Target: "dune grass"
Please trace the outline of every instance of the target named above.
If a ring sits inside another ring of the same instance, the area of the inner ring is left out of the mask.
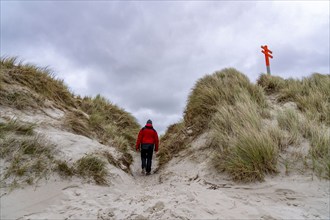
[[[116,139],[113,143],[119,144],[119,148],[124,149],[123,144],[127,145],[126,147],[134,145],[135,137],[138,132],[139,126],[136,120],[131,114],[120,108],[103,97],[98,94],[95,98],[89,97],[84,98],[76,97],[64,83],[63,80],[58,79],[50,69],[46,68],[42,68],[35,65],[23,63],[16,57],[2,57],[0,62],[1,68],[1,77],[0,104],[21,109],[30,108],[35,109],[39,109],[46,106],[46,100],[51,101],[55,107],[66,110],[65,124],[75,133],[89,137],[96,137],[102,143],[108,143],[112,139]]]
[[[188,134],[183,121],[170,125],[167,129],[166,134],[161,137],[160,141],[160,145],[158,154],[159,162],[158,164],[160,168],[161,167],[165,164],[177,154],[177,153],[186,148],[189,143],[189,134]]]
[[[329,128],[318,126],[320,127],[314,127],[314,131],[310,133],[309,139],[311,144],[310,153],[312,157],[313,162],[312,167],[316,172],[317,175],[324,178],[329,179],[330,179],[330,130]]]
[[[92,155],[87,155],[78,160],[76,163],[77,174],[84,177],[92,177],[96,183],[101,185],[105,185],[107,184],[106,175],[107,175],[106,164],[104,161],[97,157]]]
[[[214,154],[213,165],[220,171],[225,171],[236,181],[248,182],[257,180],[261,182],[266,174],[277,172],[276,165],[277,167],[278,147],[277,145],[280,140],[276,140],[277,136],[271,136],[268,130],[263,127],[261,114],[258,108],[258,104],[247,96],[242,96],[241,100],[232,105],[223,106],[219,106],[217,111],[213,117],[210,125],[211,131],[209,136],[210,140],[209,145],[216,150]]]
[[[75,111],[68,112],[65,117],[65,125],[73,131],[74,133],[88,137],[93,137],[92,130],[89,126],[89,119],[88,115],[79,110],[75,110]]]
[[[34,181],[38,181],[39,179],[47,177],[48,173],[51,172],[53,162],[54,146],[46,141],[45,138],[39,135],[34,135],[28,136],[24,135],[16,135],[12,134],[0,139],[0,157],[6,161],[7,166],[3,168],[4,172],[3,178],[1,180],[1,184],[7,184],[11,185],[15,184],[20,185],[24,183],[32,184]],[[9,180],[10,177],[13,180]]]
[[[184,114],[184,120],[187,126],[192,128],[194,133],[197,134],[208,126],[208,122],[209,122],[219,106],[226,106],[235,104],[242,94],[247,95],[254,101],[256,102],[261,109],[267,107],[267,103],[261,87],[251,84],[246,76],[231,67],[215,73],[211,75],[207,75],[199,80],[198,80],[190,94]]]
[[[263,180],[265,175],[271,173],[276,173],[277,171],[276,164],[277,166],[277,158],[278,156],[277,147],[273,140],[269,135],[268,132],[256,132],[252,130],[247,130],[238,136],[232,148],[227,149],[217,156],[218,161],[215,162],[217,167],[222,170],[228,172],[235,181],[251,182],[256,180],[261,181]]]
[[[3,123],[5,122],[0,122],[0,137],[4,137],[5,133],[11,132],[15,132],[16,134],[27,135],[32,135],[34,134],[33,129],[35,128],[35,124],[29,123],[22,123],[17,121],[19,120],[15,119],[11,119],[9,122]]]
[[[107,159],[111,156],[114,160],[110,162],[108,159],[108,162],[113,164],[119,162],[113,158],[111,154],[105,151],[105,154],[100,157],[98,154],[92,155],[94,154],[89,154],[72,163],[62,160],[56,160],[54,169],[61,177],[65,178],[69,178],[75,176],[81,177],[86,179],[89,181],[92,179],[96,184],[101,185],[107,185],[108,183],[107,178],[108,172],[106,167],[106,163],[102,157],[106,157],[104,158]]]
[[[24,65],[22,61],[18,61],[18,57],[1,57],[0,65],[1,69],[1,73],[3,79],[3,83],[13,85],[17,85],[24,86],[37,94],[41,97],[34,97],[36,96],[28,97],[32,94],[28,92],[6,90],[2,89],[6,86],[3,85],[1,91],[2,95],[0,99],[0,104],[6,105],[10,104],[16,106],[23,107],[21,106],[31,106],[35,107],[38,105],[43,104],[44,99],[49,99],[47,100],[53,101],[56,106],[62,108],[66,108],[75,106],[73,95],[69,89],[64,83],[63,80],[58,79],[50,69],[46,68],[42,68],[32,64],[25,64]],[[20,103],[24,101],[24,105]]]
[[[320,155],[326,155],[329,150],[327,137],[321,131],[315,131],[315,123],[327,124],[328,118],[329,96],[329,88],[328,75],[314,74],[310,77],[302,80],[285,80],[279,77],[261,75],[256,86],[250,83],[246,76],[234,69],[226,69],[206,76],[198,80],[190,94],[184,114],[184,121],[169,128],[161,140],[163,145],[160,151],[160,164],[165,163],[177,153],[177,146],[186,145],[201,133],[209,132],[209,140],[208,145],[215,150],[213,164],[219,171],[228,173],[234,180],[243,182],[262,181],[267,174],[273,174],[278,172],[277,168],[279,153],[285,151],[288,146],[298,146],[306,138],[310,141],[311,147],[310,154],[315,162],[315,166],[323,176],[327,175],[329,160],[325,160]],[[297,103],[299,111],[292,109],[286,109],[278,112],[276,117],[272,118],[266,98],[266,94],[276,97],[279,103],[291,101]],[[184,131],[180,137],[180,131]],[[269,122],[276,119],[276,122]],[[185,141],[180,143],[180,139]],[[193,131],[188,134],[189,130]]]
[[[277,118],[278,124],[281,129],[287,131],[289,135],[288,140],[288,144],[290,145],[294,145],[296,146],[300,144],[302,140],[304,131],[303,130],[304,126],[302,126],[303,122],[299,118],[298,112],[295,110],[291,109],[287,109],[278,113]]]
[[[161,139],[161,146],[159,154],[159,162],[160,166],[166,163],[176,154],[187,146],[199,135],[205,132],[210,132],[208,145],[215,150],[213,164],[220,171],[227,171],[235,180],[244,181],[262,180],[265,174],[276,172],[276,159],[278,154],[275,141],[262,132],[262,118],[269,118],[268,106],[264,92],[261,86],[251,84],[247,77],[233,68],[229,68],[204,77],[198,80],[191,92],[188,98],[187,105],[184,112],[184,121],[170,126],[165,134]],[[271,144],[270,146],[261,144],[263,143]],[[250,155],[245,157],[243,154]]]
[[[76,171],[75,171],[74,167],[70,166],[67,161],[61,160],[57,160],[55,161],[56,165],[56,166],[54,170],[58,172],[59,175],[65,178],[67,177],[71,177],[74,176]]]
[[[330,124],[330,74],[324,75],[317,73],[313,73],[310,77],[306,77],[301,80],[295,79],[289,79],[285,80],[279,77],[263,75],[260,76],[257,82],[261,86],[267,91],[276,92],[279,102],[286,102],[291,101],[296,103],[299,110],[305,114],[309,119],[316,120],[329,126]]]
[[[99,95],[94,98],[86,97],[80,100],[79,104],[81,109],[89,115],[89,120],[88,124],[91,131],[92,130],[102,142],[106,143],[110,140],[120,149],[125,150],[129,147],[134,146],[136,138],[138,132],[140,127],[135,118],[129,113],[124,110],[113,104],[105,98]]]

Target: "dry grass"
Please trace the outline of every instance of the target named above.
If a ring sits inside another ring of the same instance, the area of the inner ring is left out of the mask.
[[[329,128],[325,128],[320,126],[321,127],[314,127],[313,131],[309,137],[311,146],[310,151],[310,153],[312,157],[313,162],[312,167],[316,172],[316,174],[320,177],[327,178],[325,179],[330,179],[330,130]]]
[[[265,174],[276,173],[278,169],[276,169],[278,153],[276,144],[274,142],[267,132],[256,132],[252,130],[246,130],[245,132],[240,134],[237,138],[236,142],[232,149],[227,149],[223,155],[218,155],[218,158],[224,159],[222,161],[218,161],[218,165],[220,169],[226,171],[232,176],[233,180],[246,182],[257,181],[255,180],[262,181],[264,178]]]
[[[92,131],[89,126],[89,119],[87,115],[80,111],[73,111],[67,113],[65,119],[65,123],[67,127],[71,129],[74,133],[88,137],[92,137]]]
[[[140,127],[134,117],[130,114],[99,95],[94,98],[87,97],[83,98],[75,98],[63,81],[56,78],[54,74],[47,68],[42,68],[29,64],[24,64],[16,58],[1,58],[0,85],[0,104],[20,109],[30,108],[35,109],[46,107],[45,102],[47,100],[51,101],[54,107],[64,109],[66,113],[65,124],[70,130],[78,134],[97,139],[104,144],[110,143],[122,152],[121,158],[116,162],[120,168],[124,169],[127,172],[131,172],[129,168],[133,160],[131,155],[128,152],[129,147],[135,145],[135,139]],[[1,157],[9,161],[9,166],[6,172],[5,179],[13,176],[17,176],[21,178],[28,174],[30,177],[26,181],[32,184],[33,180],[31,173],[35,173],[35,177],[44,172],[54,170],[64,177],[69,177],[73,175],[77,175],[85,177],[91,177],[99,184],[106,184],[105,176],[107,172],[105,168],[105,163],[99,158],[89,155],[80,159],[74,164],[70,166],[66,161],[55,161],[52,167],[49,163],[52,159],[51,154],[52,151],[41,143],[41,138],[33,136],[30,138],[23,138],[22,135],[32,135],[33,131],[34,125],[26,125],[18,124],[15,120],[8,123],[0,123],[0,129]],[[15,178],[15,183],[19,183]],[[16,135],[11,138],[10,135]]]
[[[161,167],[165,164],[171,159],[179,152],[187,147],[188,144],[190,139],[184,124],[184,122],[180,122],[171,125],[168,127],[166,132],[164,136],[162,136],[160,140],[160,144],[158,156],[159,160],[159,167]]]
[[[273,173],[277,172],[276,167],[277,162],[278,148],[277,144],[281,140],[276,140],[277,136],[271,136],[268,130],[264,129],[262,125],[262,118],[260,113],[258,110],[258,104],[247,96],[243,97],[233,105],[221,106],[215,114],[210,124],[211,132],[209,145],[216,150],[213,164],[219,171],[225,171],[236,181],[251,182],[249,181],[263,180],[264,176],[269,173]]]
[[[300,80],[289,79],[285,80],[279,77],[275,77],[271,76],[261,75],[258,80],[258,84],[260,85],[267,91],[275,92],[277,94],[279,102],[285,102],[292,101],[296,103],[298,107],[309,119],[316,120],[329,126],[330,124],[330,75],[324,75],[315,73],[309,77],[304,78]]]
[[[69,165],[66,161],[61,160],[57,160],[56,162],[55,160],[56,165],[55,170],[56,171],[58,172],[60,176],[64,177],[64,178],[73,176],[75,173],[75,171],[73,167]]]
[[[0,140],[0,157],[6,162],[7,166],[3,168],[5,169],[3,178],[1,180],[1,184],[15,185],[19,185],[25,183],[32,184],[36,179],[36,181],[44,177],[45,178],[50,173],[52,169],[53,163],[54,146],[48,143],[43,136],[23,136],[17,135],[11,136],[13,135],[8,135],[4,138]]]
[[[104,161],[97,157],[91,155],[87,155],[80,159],[76,162],[76,167],[77,174],[83,177],[92,177],[96,183],[101,185],[105,185],[107,184],[106,175],[107,175],[106,164]]]
[[[197,134],[208,126],[208,124],[219,106],[223,106],[234,105],[241,97],[241,95],[248,96],[257,103],[260,108],[264,108],[268,105],[261,87],[251,84],[246,76],[234,69],[230,68],[231,69],[225,69],[219,72],[215,72],[214,74],[206,76],[198,80],[189,96],[186,108],[184,114],[184,120],[187,126],[192,128],[194,133]]]
[[[102,143],[106,144],[111,142],[111,140],[115,139],[114,143],[118,144],[120,149],[124,149],[123,145],[133,146],[140,126],[138,124],[135,118],[129,113],[115,105],[103,97],[99,95],[94,98],[88,97],[82,98],[76,98],[62,80],[56,78],[53,72],[47,68],[42,68],[29,64],[25,64],[14,57],[3,57],[0,62],[1,68],[1,89],[0,104],[17,108],[22,109],[30,107],[34,109],[45,107],[45,101],[49,100],[58,108],[65,109],[67,112],[65,123],[75,133],[89,137],[96,137]]]
[[[288,144],[297,146],[301,143],[303,136],[302,134],[305,133],[302,131],[303,125],[302,127],[303,122],[299,119],[299,116],[297,111],[292,109],[287,109],[283,111],[278,113],[277,118],[278,124],[281,129],[287,131],[289,135],[288,140]]]
[[[258,79],[257,83],[262,87],[267,94],[271,94],[279,92],[279,91],[285,87],[285,80],[280,77],[274,76],[267,74],[262,74]]]
[[[189,96],[183,122],[170,128],[161,140],[163,145],[160,154],[160,164],[165,163],[173,157],[178,151],[180,144],[187,145],[195,137],[209,129],[210,133],[208,145],[215,150],[213,164],[218,170],[227,172],[234,180],[246,182],[258,180],[263,180],[265,175],[277,172],[278,155],[280,151],[285,152],[289,145],[298,147],[304,138],[309,139],[312,147],[310,153],[314,159],[322,162],[314,162],[316,169],[325,176],[329,166],[329,160],[325,161],[319,155],[326,155],[328,139],[322,134],[314,129],[319,122],[327,124],[329,112],[329,101],[326,97],[330,97],[329,91],[330,85],[328,81],[329,77],[317,74],[302,80],[285,80],[279,77],[263,75],[258,79],[258,86],[251,84],[246,76],[233,69],[225,69],[211,75],[207,75],[198,81]],[[277,123],[273,122],[267,105],[265,93],[274,95],[281,102],[292,101],[296,103],[300,111],[289,109],[277,113]],[[190,138],[186,131],[192,130]],[[180,131],[184,131],[180,137]]]
[[[74,107],[75,105],[73,95],[68,88],[64,83],[63,80],[57,79],[53,72],[47,68],[43,68],[30,64],[24,64],[16,58],[1,58],[0,67],[1,65],[1,74],[3,79],[3,83],[9,85],[16,85],[27,88],[29,90],[34,92],[42,97],[51,101],[58,107],[63,108]],[[28,98],[31,93],[25,94],[19,92],[18,96],[16,91],[4,90],[7,86],[3,85],[1,91],[0,104],[7,105],[12,102],[15,102],[17,106],[36,106],[41,104],[40,98]],[[19,102],[24,102],[24,105],[23,105]],[[38,103],[34,102],[38,101]]]
[[[114,143],[119,149],[126,150],[127,146],[134,146],[136,138],[138,132],[140,127],[137,122],[135,118],[129,113],[115,105],[103,97],[98,94],[95,98],[87,97],[80,100],[79,104],[82,110],[89,115],[89,128],[97,135],[98,139],[104,143]]]
[[[19,135],[32,135],[34,134],[33,129],[35,128],[35,124],[27,123],[22,123],[17,121],[19,120],[15,119],[11,119],[9,122],[3,123],[0,122],[0,137],[4,137],[5,134],[9,132],[14,132]]]

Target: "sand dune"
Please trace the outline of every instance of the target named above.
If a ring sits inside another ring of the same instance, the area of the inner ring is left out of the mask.
[[[161,170],[149,176],[143,176],[140,172],[140,157],[138,153],[134,153],[134,162],[131,168],[132,176],[109,164],[110,186],[100,186],[88,183],[82,183],[81,179],[75,178],[68,180],[64,180],[54,175],[50,179],[39,182],[38,186],[29,186],[9,192],[2,190],[1,197],[1,219],[329,219],[329,181],[314,179],[310,176],[298,175],[268,177],[265,182],[260,183],[242,184],[233,183],[227,176],[216,174],[208,165],[210,152],[201,148],[207,136],[203,135],[195,141],[191,149],[183,151]],[[76,145],[88,145],[96,149],[100,149],[99,143],[79,137],[75,134],[63,135],[63,131],[57,130],[59,135],[53,135],[57,128],[52,127],[51,130],[43,129],[44,134],[52,134],[50,140],[61,142],[74,139]],[[80,153],[77,147],[67,147],[72,151],[69,155],[73,156]],[[157,160],[155,156],[153,168],[157,168]]]

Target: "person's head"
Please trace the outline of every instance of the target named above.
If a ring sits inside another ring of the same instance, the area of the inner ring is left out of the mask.
[[[146,123],[147,124],[153,125],[152,124],[152,122],[149,118]]]

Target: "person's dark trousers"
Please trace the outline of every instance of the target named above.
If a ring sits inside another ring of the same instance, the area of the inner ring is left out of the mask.
[[[152,144],[142,144],[141,147],[141,151],[142,169],[144,169],[145,168],[147,173],[149,173],[151,172],[152,158],[154,145]]]

